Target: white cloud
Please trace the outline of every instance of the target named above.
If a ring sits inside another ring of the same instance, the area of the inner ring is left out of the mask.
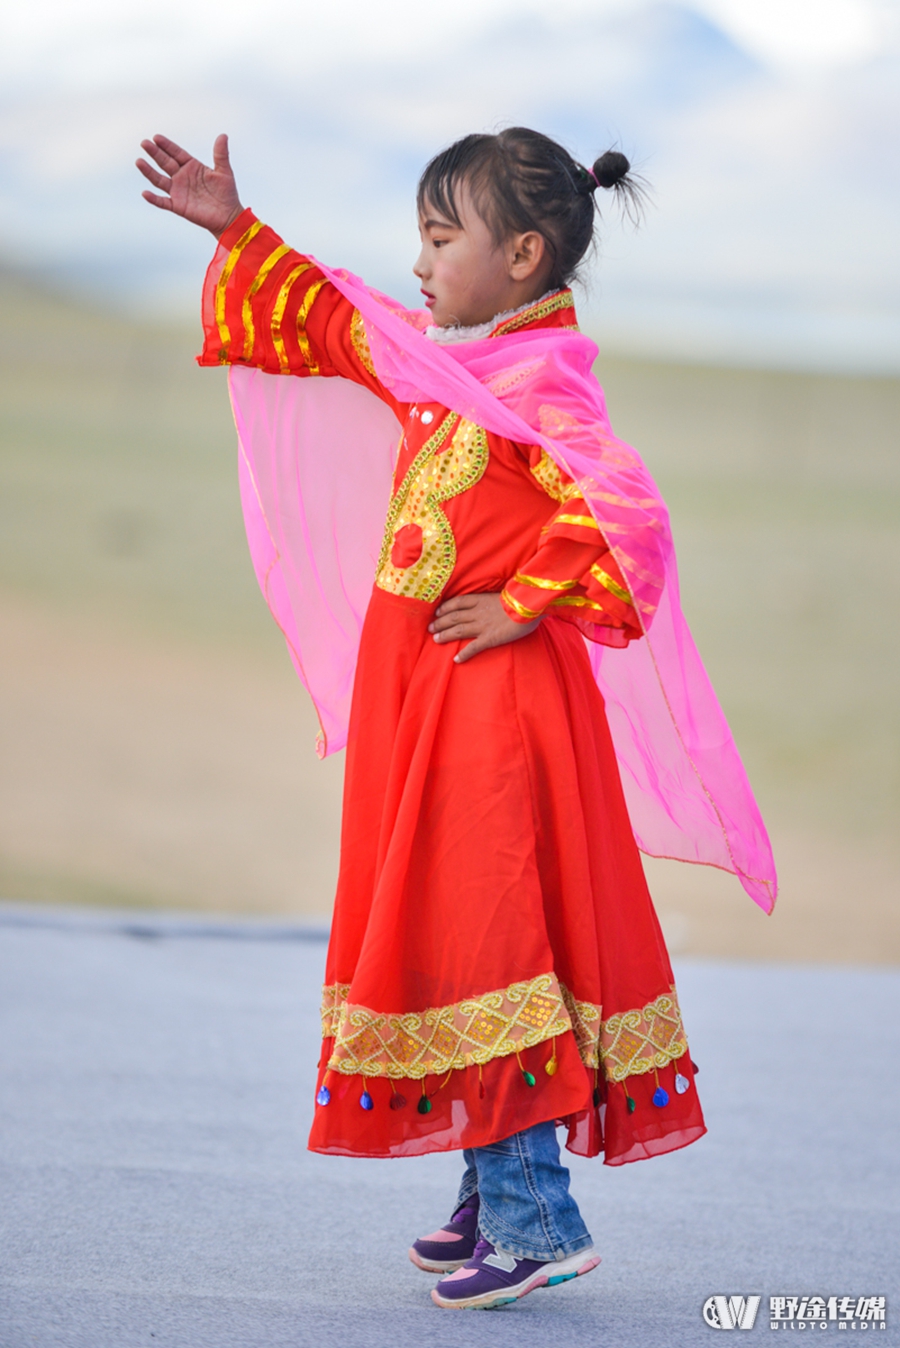
[[[56,58],[70,71],[85,70],[80,53],[94,45],[97,74],[33,84],[0,104],[0,238],[14,251],[141,302],[193,304],[207,243],[197,232],[144,206],[132,165],[140,137],[162,129],[205,155],[216,131],[229,130],[244,198],[292,240],[414,303],[417,292],[408,271],[416,244],[411,202],[418,171],[432,151],[465,131],[523,120],[560,137],[585,160],[618,140],[652,178],[658,204],[638,236],[608,225],[603,260],[590,300],[592,321],[633,344],[690,352],[900,369],[900,265],[896,249],[900,61],[888,44],[876,58],[853,66],[773,70],[693,10],[673,5],[563,1],[549,18],[494,0],[493,8],[457,7],[455,28],[422,27],[421,10],[398,0],[390,15],[405,19],[420,52],[372,50],[335,68],[334,23],[363,13],[349,4],[308,21],[302,6],[285,25],[267,0],[249,9],[227,1],[186,5],[188,39],[175,22],[176,8],[162,0],[155,20],[138,5],[110,26],[105,5],[81,6],[79,28],[64,5],[57,8]],[[365,47],[374,26],[369,9],[352,33],[351,52]],[[45,39],[23,18],[19,47]],[[738,0],[697,0],[711,11]],[[844,11],[822,0],[824,21]]]

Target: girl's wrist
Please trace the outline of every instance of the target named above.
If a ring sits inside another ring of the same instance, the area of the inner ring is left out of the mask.
[[[239,202],[220,229],[211,228],[210,232],[212,232],[217,240],[229,229],[244,211],[245,209]]]

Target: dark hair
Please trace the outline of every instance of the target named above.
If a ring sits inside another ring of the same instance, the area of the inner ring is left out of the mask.
[[[461,224],[456,196],[463,183],[469,187],[475,207],[499,244],[510,235],[535,230],[547,243],[553,263],[548,285],[555,289],[570,283],[593,240],[595,221],[594,193],[597,187],[614,190],[625,212],[636,224],[642,212],[644,193],[641,182],[630,175],[630,163],[623,153],[610,149],[596,160],[590,171],[575,161],[565,148],[547,136],[527,128],[513,127],[496,134],[470,134],[436,155],[425,168],[418,185],[417,206],[421,215],[427,201],[459,228]]]

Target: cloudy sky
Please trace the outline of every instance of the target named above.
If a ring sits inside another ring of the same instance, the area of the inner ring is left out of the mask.
[[[140,137],[162,130],[206,156],[215,133],[228,130],[242,198],[294,244],[361,273],[372,283],[413,304],[418,294],[409,267],[415,252],[414,187],[421,166],[435,150],[463,132],[525,122],[556,135],[588,163],[612,143],[624,149],[653,185],[654,206],[637,234],[607,212],[599,256],[579,305],[590,329],[613,347],[657,354],[807,367],[900,372],[900,0],[553,0],[456,0],[452,6],[349,0],[326,7],[303,0],[126,0],[34,0],[4,11],[0,33],[0,258],[42,268],[103,298],[144,310],[184,314],[196,306],[197,282],[210,252],[208,237],[144,205],[133,162]]]

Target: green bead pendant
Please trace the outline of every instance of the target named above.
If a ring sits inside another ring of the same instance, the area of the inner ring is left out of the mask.
[[[626,1095],[626,1104],[628,1113],[631,1114],[635,1111],[636,1103],[634,1099],[628,1095]]]
[[[428,1114],[432,1109],[432,1102],[428,1097],[423,1095],[420,1099],[417,1106],[417,1111],[423,1115]]]

